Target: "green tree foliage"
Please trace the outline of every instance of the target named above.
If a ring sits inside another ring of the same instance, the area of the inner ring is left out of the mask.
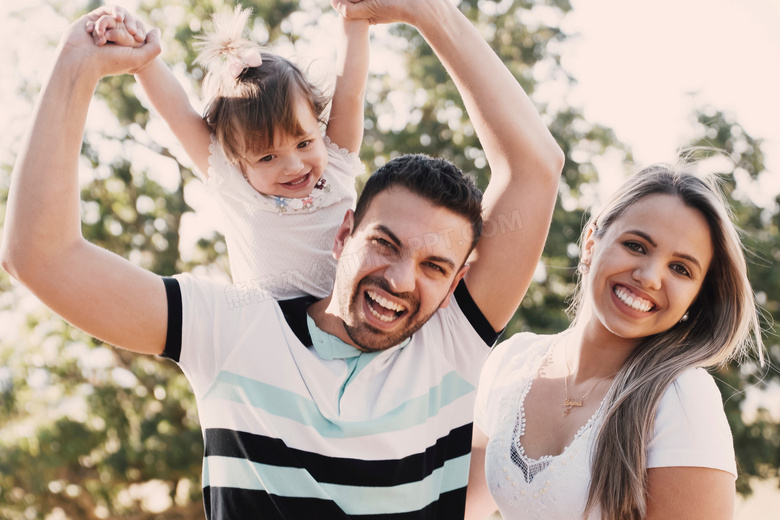
[[[753,359],[741,364],[732,363],[719,370],[716,377],[725,400],[725,407],[732,430],[739,462],[740,474],[737,483],[738,490],[745,494],[750,493],[750,479],[756,477],[764,479],[777,477],[780,464],[780,423],[764,408],[745,410],[746,399],[751,393],[777,385],[780,378],[777,368],[780,364],[780,350],[777,339],[778,329],[772,318],[780,309],[780,273],[771,267],[780,259],[780,234],[777,227],[780,222],[780,196],[768,207],[759,207],[748,195],[756,189],[761,177],[767,175],[760,140],[753,137],[729,115],[710,107],[704,107],[694,115],[698,136],[690,145],[703,148],[699,153],[711,158],[703,161],[713,163],[712,169],[722,176],[724,191],[730,199],[734,217],[743,232],[743,240],[747,253],[750,280],[763,311],[763,339],[767,352],[766,365],[762,367]],[[723,154],[708,152],[709,147],[719,150],[728,155],[728,160],[723,160]],[[746,423],[745,413],[752,415]]]
[[[0,272],[0,459],[0,518],[42,518],[54,512],[73,519],[120,518],[196,518],[202,515],[200,484],[202,444],[195,405],[186,379],[172,363],[109,348],[64,323]],[[189,183],[198,183],[182,153],[155,140],[154,117],[142,106],[133,77],[104,78],[97,89],[94,109],[110,113],[110,123],[87,132],[83,148],[82,216],[84,237],[156,273],[167,275],[206,266],[227,272],[224,239],[219,233],[205,234],[182,260],[181,241],[182,221],[192,210],[184,196]],[[567,157],[557,205],[540,272],[506,334],[519,331],[556,332],[568,326],[564,310],[578,256],[577,242],[586,209],[593,201],[598,174],[593,160],[608,152],[629,163],[632,156],[609,129],[591,123],[548,88],[553,84],[568,86],[573,81],[560,66],[560,47],[566,37],[559,25],[571,8],[568,0],[463,0],[460,5],[532,97]],[[370,76],[362,158],[370,172],[399,153],[426,153],[450,159],[485,187],[489,174],[485,158],[454,86],[424,40],[411,27],[395,26],[376,46],[389,50],[403,59],[405,74],[392,70]],[[777,313],[780,300],[780,274],[770,268],[780,255],[778,203],[769,208],[757,207],[745,194],[765,170],[759,142],[725,114],[706,108],[697,117],[701,137],[692,143],[725,149],[735,159],[723,173],[751,254],[751,277],[768,316]],[[773,478],[780,463],[778,424],[762,409],[748,425],[742,413],[746,392],[778,380],[776,372],[752,364],[724,366],[719,375],[741,467],[740,491],[749,492],[748,477]],[[204,73],[194,62],[193,38],[207,25],[210,14],[227,3],[219,0],[176,1],[146,0],[137,9],[142,18],[163,29],[163,58],[196,94]],[[329,7],[326,0],[267,0],[242,2],[255,8],[254,32],[272,41],[297,42]],[[98,4],[58,5],[63,20],[70,20]],[[767,319],[765,340],[775,365],[779,355],[773,323]],[[1,165],[0,210],[4,210],[11,165]],[[20,95],[37,96],[38,85],[19,85]],[[160,160],[173,172],[173,180],[159,171]],[[291,14],[302,12],[306,15],[294,25]]]

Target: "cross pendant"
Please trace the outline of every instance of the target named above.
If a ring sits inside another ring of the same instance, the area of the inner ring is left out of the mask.
[[[564,401],[563,406],[565,409],[563,413],[563,417],[568,416],[571,411],[573,407],[583,407],[583,400],[578,401],[567,398]]]

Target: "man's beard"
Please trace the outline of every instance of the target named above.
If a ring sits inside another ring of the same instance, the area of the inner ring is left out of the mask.
[[[419,298],[411,293],[396,294],[391,290],[387,281],[382,277],[366,277],[361,280],[354,291],[350,293],[349,287],[342,287],[339,291],[340,311],[343,324],[348,336],[362,351],[369,352],[385,350],[400,343],[410,336],[429,320],[438,307],[426,316],[420,317]],[[371,287],[375,287],[393,296],[405,306],[404,315],[397,318],[406,322],[407,326],[388,332],[375,328],[361,319],[363,301],[367,297],[364,293]],[[361,317],[356,320],[350,319],[350,322],[357,321],[357,323],[348,323],[346,318]]]

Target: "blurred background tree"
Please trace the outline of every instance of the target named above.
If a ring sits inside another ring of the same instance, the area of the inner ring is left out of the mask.
[[[186,379],[172,363],[112,349],[74,329],[42,306],[4,272],[0,275],[0,517],[10,520],[40,518],[103,519],[196,518],[202,516],[200,484],[202,444],[195,405]],[[155,114],[149,113],[132,76],[105,78],[98,87],[82,151],[82,221],[86,238],[164,276],[188,270],[228,280],[224,238],[217,231],[196,229],[194,241],[184,230],[194,228],[193,200],[197,201],[200,187],[188,161]],[[568,0],[517,1],[463,0],[459,4],[530,94],[567,157],[549,238],[534,282],[504,337],[519,331],[556,332],[568,326],[565,311],[578,255],[577,239],[588,208],[599,200],[597,159],[606,155],[629,165],[633,156],[609,128],[587,122],[578,108],[567,106],[549,85],[571,85],[574,81],[561,66],[562,22],[571,9]],[[374,31],[372,75],[369,80],[362,159],[370,172],[400,153],[428,153],[453,161],[484,188],[490,175],[486,161],[456,90],[431,50],[415,30],[404,25]],[[775,367],[780,353],[773,321],[780,301],[780,273],[770,268],[780,257],[779,206],[757,207],[748,195],[765,168],[760,139],[753,138],[731,116],[707,106],[693,113],[698,135],[688,144],[725,150],[733,159],[709,159],[704,162],[722,173],[750,253],[751,280],[766,314],[764,339]],[[751,478],[775,478],[780,461],[780,435],[776,419],[763,408],[747,410],[747,395],[778,383],[778,371],[751,363],[725,366],[717,374],[735,438],[740,469],[739,492],[749,494]],[[197,102],[203,71],[194,64],[193,38],[208,22],[210,14],[228,3],[217,0],[181,1],[141,0],[136,9],[141,18],[163,30],[163,56]],[[264,0],[242,2],[255,8],[253,36],[304,55],[316,44],[317,28],[336,18],[326,0]],[[59,20],[60,27],[97,6],[99,2],[64,1],[49,4],[48,16]],[[0,219],[4,218],[4,208],[17,141],[0,170]],[[41,86],[19,77],[18,94],[32,103]],[[27,23],[41,13],[22,9],[14,23]]]

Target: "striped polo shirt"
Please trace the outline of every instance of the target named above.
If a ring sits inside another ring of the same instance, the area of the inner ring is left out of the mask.
[[[190,382],[196,398],[205,444],[202,481],[206,516],[211,520],[258,518],[267,519],[451,519],[463,517],[468,476],[475,391],[483,362],[498,336],[472,300],[463,282],[458,286],[448,307],[440,310],[404,343],[380,352],[364,353],[317,328],[305,312],[314,299],[307,297],[284,301],[229,297],[229,286],[184,275],[164,279],[168,298],[168,335],[164,355],[177,362]]]

